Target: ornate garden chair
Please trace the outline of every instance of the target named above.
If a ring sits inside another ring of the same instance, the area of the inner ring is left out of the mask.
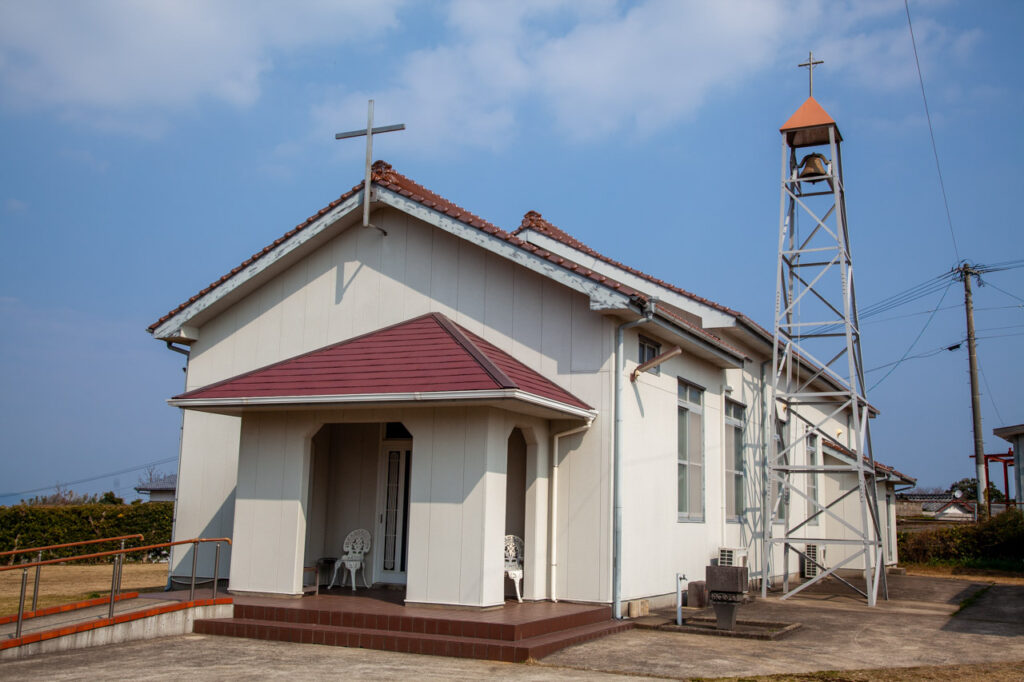
[[[369,589],[369,585],[365,563],[365,557],[371,549],[371,535],[367,529],[358,529],[349,533],[346,537],[343,544],[343,556],[335,561],[334,572],[328,588],[333,587],[338,577],[339,570],[343,567],[347,569],[351,576],[352,591],[356,591],[356,583],[355,574],[357,570],[363,570],[364,584]],[[342,583],[344,580],[344,574],[342,574]]]
[[[521,583],[524,572],[524,542],[522,538],[514,535],[505,535],[505,541],[504,564],[504,575],[513,581],[515,588],[518,601],[522,603],[521,590]]]

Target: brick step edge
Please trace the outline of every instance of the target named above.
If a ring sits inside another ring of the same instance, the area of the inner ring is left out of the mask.
[[[273,622],[284,625],[302,624],[375,630],[386,633],[395,632],[490,639],[512,642],[585,625],[609,622],[611,611],[607,608],[598,608],[576,613],[557,615],[520,624],[492,623],[454,619],[450,617],[408,616],[363,613],[358,611],[332,610],[320,610],[236,604],[234,614],[235,619]]]
[[[628,622],[610,621],[585,625],[516,641],[434,634],[300,623],[285,623],[278,621],[230,618],[226,619],[200,619],[195,621],[194,632],[198,634],[241,637],[255,639],[373,649],[399,652],[511,662],[522,662],[530,658],[539,659],[565,647],[631,629],[634,625]]]

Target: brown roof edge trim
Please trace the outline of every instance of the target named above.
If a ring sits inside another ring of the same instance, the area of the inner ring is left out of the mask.
[[[519,388],[519,386],[489,359],[449,318],[439,313],[431,314],[438,323],[453,339],[457,343],[472,356],[491,377],[503,388]]]

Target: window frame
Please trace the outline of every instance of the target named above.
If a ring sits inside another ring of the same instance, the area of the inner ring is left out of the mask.
[[[778,506],[779,514],[773,521],[777,524],[787,524],[790,515],[789,502],[789,491],[781,482],[775,481],[774,486],[776,493],[775,499],[783,498]],[[775,432],[773,437],[777,440],[777,453],[786,450],[789,444],[786,439],[788,435],[789,421],[777,417],[775,421]],[[788,466],[791,462],[791,449],[786,454],[776,461],[776,465]],[[788,472],[782,475],[788,482],[790,474]]]
[[[704,523],[706,518],[706,476],[704,403],[706,392],[705,387],[677,377],[677,447],[676,460],[677,480],[676,491],[677,495],[676,516],[677,522]],[[697,458],[693,457],[688,448],[691,438],[689,431],[692,416],[697,416],[694,421],[700,430],[698,441],[700,448]],[[690,494],[691,486],[691,476],[695,471],[700,478],[699,493],[699,505],[695,504]],[[684,471],[687,496],[687,511],[680,511],[679,482]],[[680,438],[679,427],[679,417],[685,414],[687,428],[686,439]],[[692,391],[696,393],[697,401],[691,399]],[[687,444],[687,451],[683,454],[681,446]],[[698,506],[698,510],[693,509]]]
[[[737,523],[742,520],[746,509],[746,496],[745,492],[746,478],[745,456],[746,438],[746,405],[726,397],[725,401],[724,418],[726,448],[723,448],[723,466],[726,478],[726,488],[724,492],[726,501],[726,521]],[[731,485],[733,490],[733,509],[730,513],[728,492]],[[732,433],[732,452],[726,452],[728,448],[730,429]],[[738,415],[734,414],[738,409]]]
[[[823,513],[819,514],[812,519],[810,518],[816,509],[811,500],[820,504],[820,491],[818,477],[818,472],[808,472],[809,479],[807,483],[808,500],[806,501],[808,522],[808,526],[819,526]],[[822,451],[819,445],[820,437],[812,430],[805,435],[805,444],[808,466],[821,466]]]
[[[661,343],[641,334],[638,337],[638,366],[653,359],[661,354]],[[648,369],[647,372],[654,375],[660,375],[660,364]]]

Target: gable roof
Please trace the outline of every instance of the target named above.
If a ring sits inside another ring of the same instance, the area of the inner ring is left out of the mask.
[[[474,230],[511,248],[517,262],[524,265],[523,252],[532,264],[542,263],[549,272],[552,266],[575,281],[584,281],[610,292],[621,301],[622,309],[627,309],[631,304],[639,311],[651,300],[647,294],[604,274],[597,272],[563,256],[548,251],[499,228],[397,172],[387,162],[377,161],[372,166],[372,183],[386,200],[388,196],[410,201],[429,210],[429,216],[442,216]],[[154,334],[179,314],[186,320],[221,290],[227,290],[252,276],[252,269],[281,257],[282,250],[309,231],[321,228],[325,220],[337,221],[339,208],[346,204],[354,208],[360,204],[363,187],[360,183],[297,226],[170,311],[148,327],[148,331]],[[729,358],[728,363],[743,359],[744,354],[711,332],[686,320],[668,306],[658,303],[654,310],[675,326],[685,330],[684,335],[695,339],[698,348],[710,349],[711,357]]]
[[[417,203],[546,260],[568,271],[582,276],[631,298],[646,300],[646,296],[631,287],[522,240],[468,211],[397,172],[386,162],[378,160],[372,165],[371,183],[392,191]],[[360,183],[256,253],[191,297],[178,305],[149,326],[147,330],[152,333],[162,324],[236,277],[249,266],[265,258],[278,247],[316,223],[344,203],[362,192],[364,186]]]
[[[516,399],[543,405],[577,416],[593,416],[594,408],[486,340],[456,324],[440,313],[430,313],[400,323],[260,368],[174,397],[170,402],[181,407],[199,407],[297,404],[302,403],[399,402],[414,400]]]

